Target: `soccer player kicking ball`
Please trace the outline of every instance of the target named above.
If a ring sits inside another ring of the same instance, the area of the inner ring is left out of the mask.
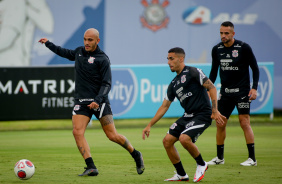
[[[197,169],[193,181],[198,182],[203,178],[208,167],[207,163],[203,159],[195,143],[197,139],[204,131],[207,128],[211,125],[212,119],[215,119],[217,124],[223,124],[225,117],[221,115],[217,109],[217,92],[214,85],[199,68],[185,66],[184,62],[185,54],[184,49],[176,47],[169,50],[168,53],[168,64],[172,72],[176,72],[177,76],[172,81],[168,87],[167,95],[162,104],[155,115],[143,131],[142,134],[144,141],[146,136],[149,137],[151,127],[160,120],[167,111],[176,97],[179,100],[181,105],[185,111],[182,117],[179,118],[176,122],[172,124],[168,132],[163,140],[163,144],[169,158],[176,170],[176,174],[171,178],[164,180],[167,181],[189,181],[189,177],[186,173],[181,162],[180,157],[174,145],[179,140],[182,145],[190,154],[195,160],[197,164]],[[212,103],[212,107],[210,102],[207,90],[210,92]]]
[[[115,127],[111,108],[108,96],[111,86],[112,77],[109,57],[102,51],[98,45],[100,39],[98,30],[93,28],[85,30],[84,39],[84,46],[77,47],[75,50],[66,49],[55,45],[46,38],[39,39],[39,41],[56,54],[75,62],[75,72],[76,76],[75,83],[75,96],[72,120],[73,124],[73,134],[78,148],[86,164],[85,171],[78,176],[97,176],[99,173],[91,155],[88,143],[84,135],[88,124],[93,115],[99,120],[103,130],[109,140],[118,144],[128,151],[133,158],[136,164],[136,169],[138,174],[142,174],[145,169],[142,154],[134,148],[127,138],[117,132]]]

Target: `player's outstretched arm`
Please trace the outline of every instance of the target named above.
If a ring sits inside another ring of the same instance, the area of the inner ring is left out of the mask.
[[[167,111],[169,108],[171,104],[171,101],[169,101],[165,99],[162,104],[159,108],[155,115],[149,123],[144,129],[142,133],[142,137],[145,141],[145,136],[147,136],[147,138],[148,138],[150,134],[150,130],[152,126],[160,120]]]
[[[46,38],[41,38],[38,42],[42,43],[43,44],[44,44],[49,40]]]

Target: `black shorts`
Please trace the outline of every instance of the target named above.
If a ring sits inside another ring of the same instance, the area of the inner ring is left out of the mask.
[[[204,130],[210,126],[212,121],[210,113],[206,113],[206,114],[203,115],[203,114],[192,117],[183,117],[179,118],[176,122],[172,124],[168,132],[170,134],[177,138],[182,134],[186,134],[187,135],[191,138],[193,143],[195,143],[200,135],[204,132]]]
[[[98,120],[102,117],[106,115],[112,115],[112,111],[110,105],[111,104],[104,103],[103,102],[99,108],[94,110],[95,109],[89,109],[89,107],[88,106],[83,104],[79,105],[80,104],[75,104],[72,114],[75,115],[83,115],[88,116],[91,120],[93,113]]]
[[[238,96],[228,96],[220,95],[219,99],[218,100],[218,108],[219,112],[223,115],[228,119],[230,116],[236,105],[238,112],[238,114],[250,114],[250,105],[251,101],[249,99],[248,94],[244,95]]]

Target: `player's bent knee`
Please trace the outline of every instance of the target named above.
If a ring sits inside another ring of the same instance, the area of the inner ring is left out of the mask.
[[[188,144],[192,143],[192,139],[190,138],[191,137],[185,134],[181,134],[183,135],[180,135],[179,140],[181,143],[182,144]]]

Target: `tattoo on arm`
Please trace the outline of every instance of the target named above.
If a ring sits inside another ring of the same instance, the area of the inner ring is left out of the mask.
[[[209,80],[211,79],[208,79],[203,85],[208,91],[213,88],[215,88],[214,84]]]
[[[212,100],[212,113],[215,113],[217,110],[217,104],[215,100]]]

